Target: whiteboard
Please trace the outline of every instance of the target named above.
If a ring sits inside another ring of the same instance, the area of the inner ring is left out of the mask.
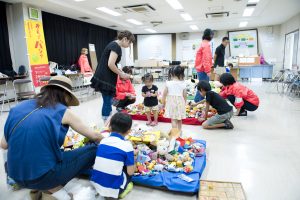
[[[257,31],[256,29],[254,30],[232,31],[229,31],[230,48],[230,52],[231,56],[253,56],[258,54],[258,48],[257,35]]]
[[[137,35],[137,45],[138,59],[140,60],[151,59],[168,60],[172,60],[172,39],[171,34],[158,34],[154,35]]]

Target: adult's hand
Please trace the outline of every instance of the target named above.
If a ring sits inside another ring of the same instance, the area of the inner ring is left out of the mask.
[[[119,76],[121,77],[119,78],[126,79],[124,80],[130,79],[132,75],[128,74],[122,72]]]

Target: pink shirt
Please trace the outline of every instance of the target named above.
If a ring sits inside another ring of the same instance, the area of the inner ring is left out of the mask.
[[[195,63],[195,67],[197,71],[197,72],[201,72],[210,73],[211,72],[212,62],[212,54],[210,44],[208,40],[203,40],[198,51],[197,51]]]
[[[92,72],[92,70],[89,64],[88,59],[86,55],[82,54],[82,56],[81,54],[78,61],[79,67],[80,65],[81,72],[82,74],[86,72]]]

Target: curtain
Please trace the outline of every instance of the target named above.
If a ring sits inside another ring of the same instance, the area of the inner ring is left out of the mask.
[[[0,71],[2,72],[6,70],[12,70],[12,63],[9,45],[9,39],[7,22],[6,9],[6,3],[0,1]]]
[[[49,61],[52,61],[62,65],[68,65],[72,64],[77,63],[82,48],[88,48],[88,43],[95,44],[98,62],[104,49],[107,44],[115,39],[117,34],[117,31],[99,26],[57,15],[45,12],[42,12],[43,25],[46,44],[48,56]]]

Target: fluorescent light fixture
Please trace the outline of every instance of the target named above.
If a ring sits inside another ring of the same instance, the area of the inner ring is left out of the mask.
[[[178,0],[166,0],[166,1],[173,9],[178,10],[184,9],[183,8],[181,4]]]
[[[261,0],[248,0],[248,3],[257,3]]]
[[[245,27],[247,26],[248,22],[246,21],[242,22],[240,22],[239,26],[240,28]]]
[[[187,13],[184,13],[180,14],[182,18],[186,21],[190,21],[193,20],[191,16]]]
[[[199,30],[199,28],[195,25],[190,25],[190,28],[193,30]]]
[[[246,7],[243,13],[243,16],[246,17],[248,17],[252,15],[254,11],[255,8],[251,7],[247,7],[247,9]]]
[[[127,19],[126,21],[136,25],[142,25],[143,23],[134,19]]]
[[[76,2],[81,2],[86,0],[73,0]]]
[[[110,15],[115,16],[120,16],[121,14],[108,8],[104,7],[100,7],[96,8],[96,9]]]
[[[152,33],[157,33],[157,31],[149,28],[148,29],[144,29],[144,30],[149,32]]]

